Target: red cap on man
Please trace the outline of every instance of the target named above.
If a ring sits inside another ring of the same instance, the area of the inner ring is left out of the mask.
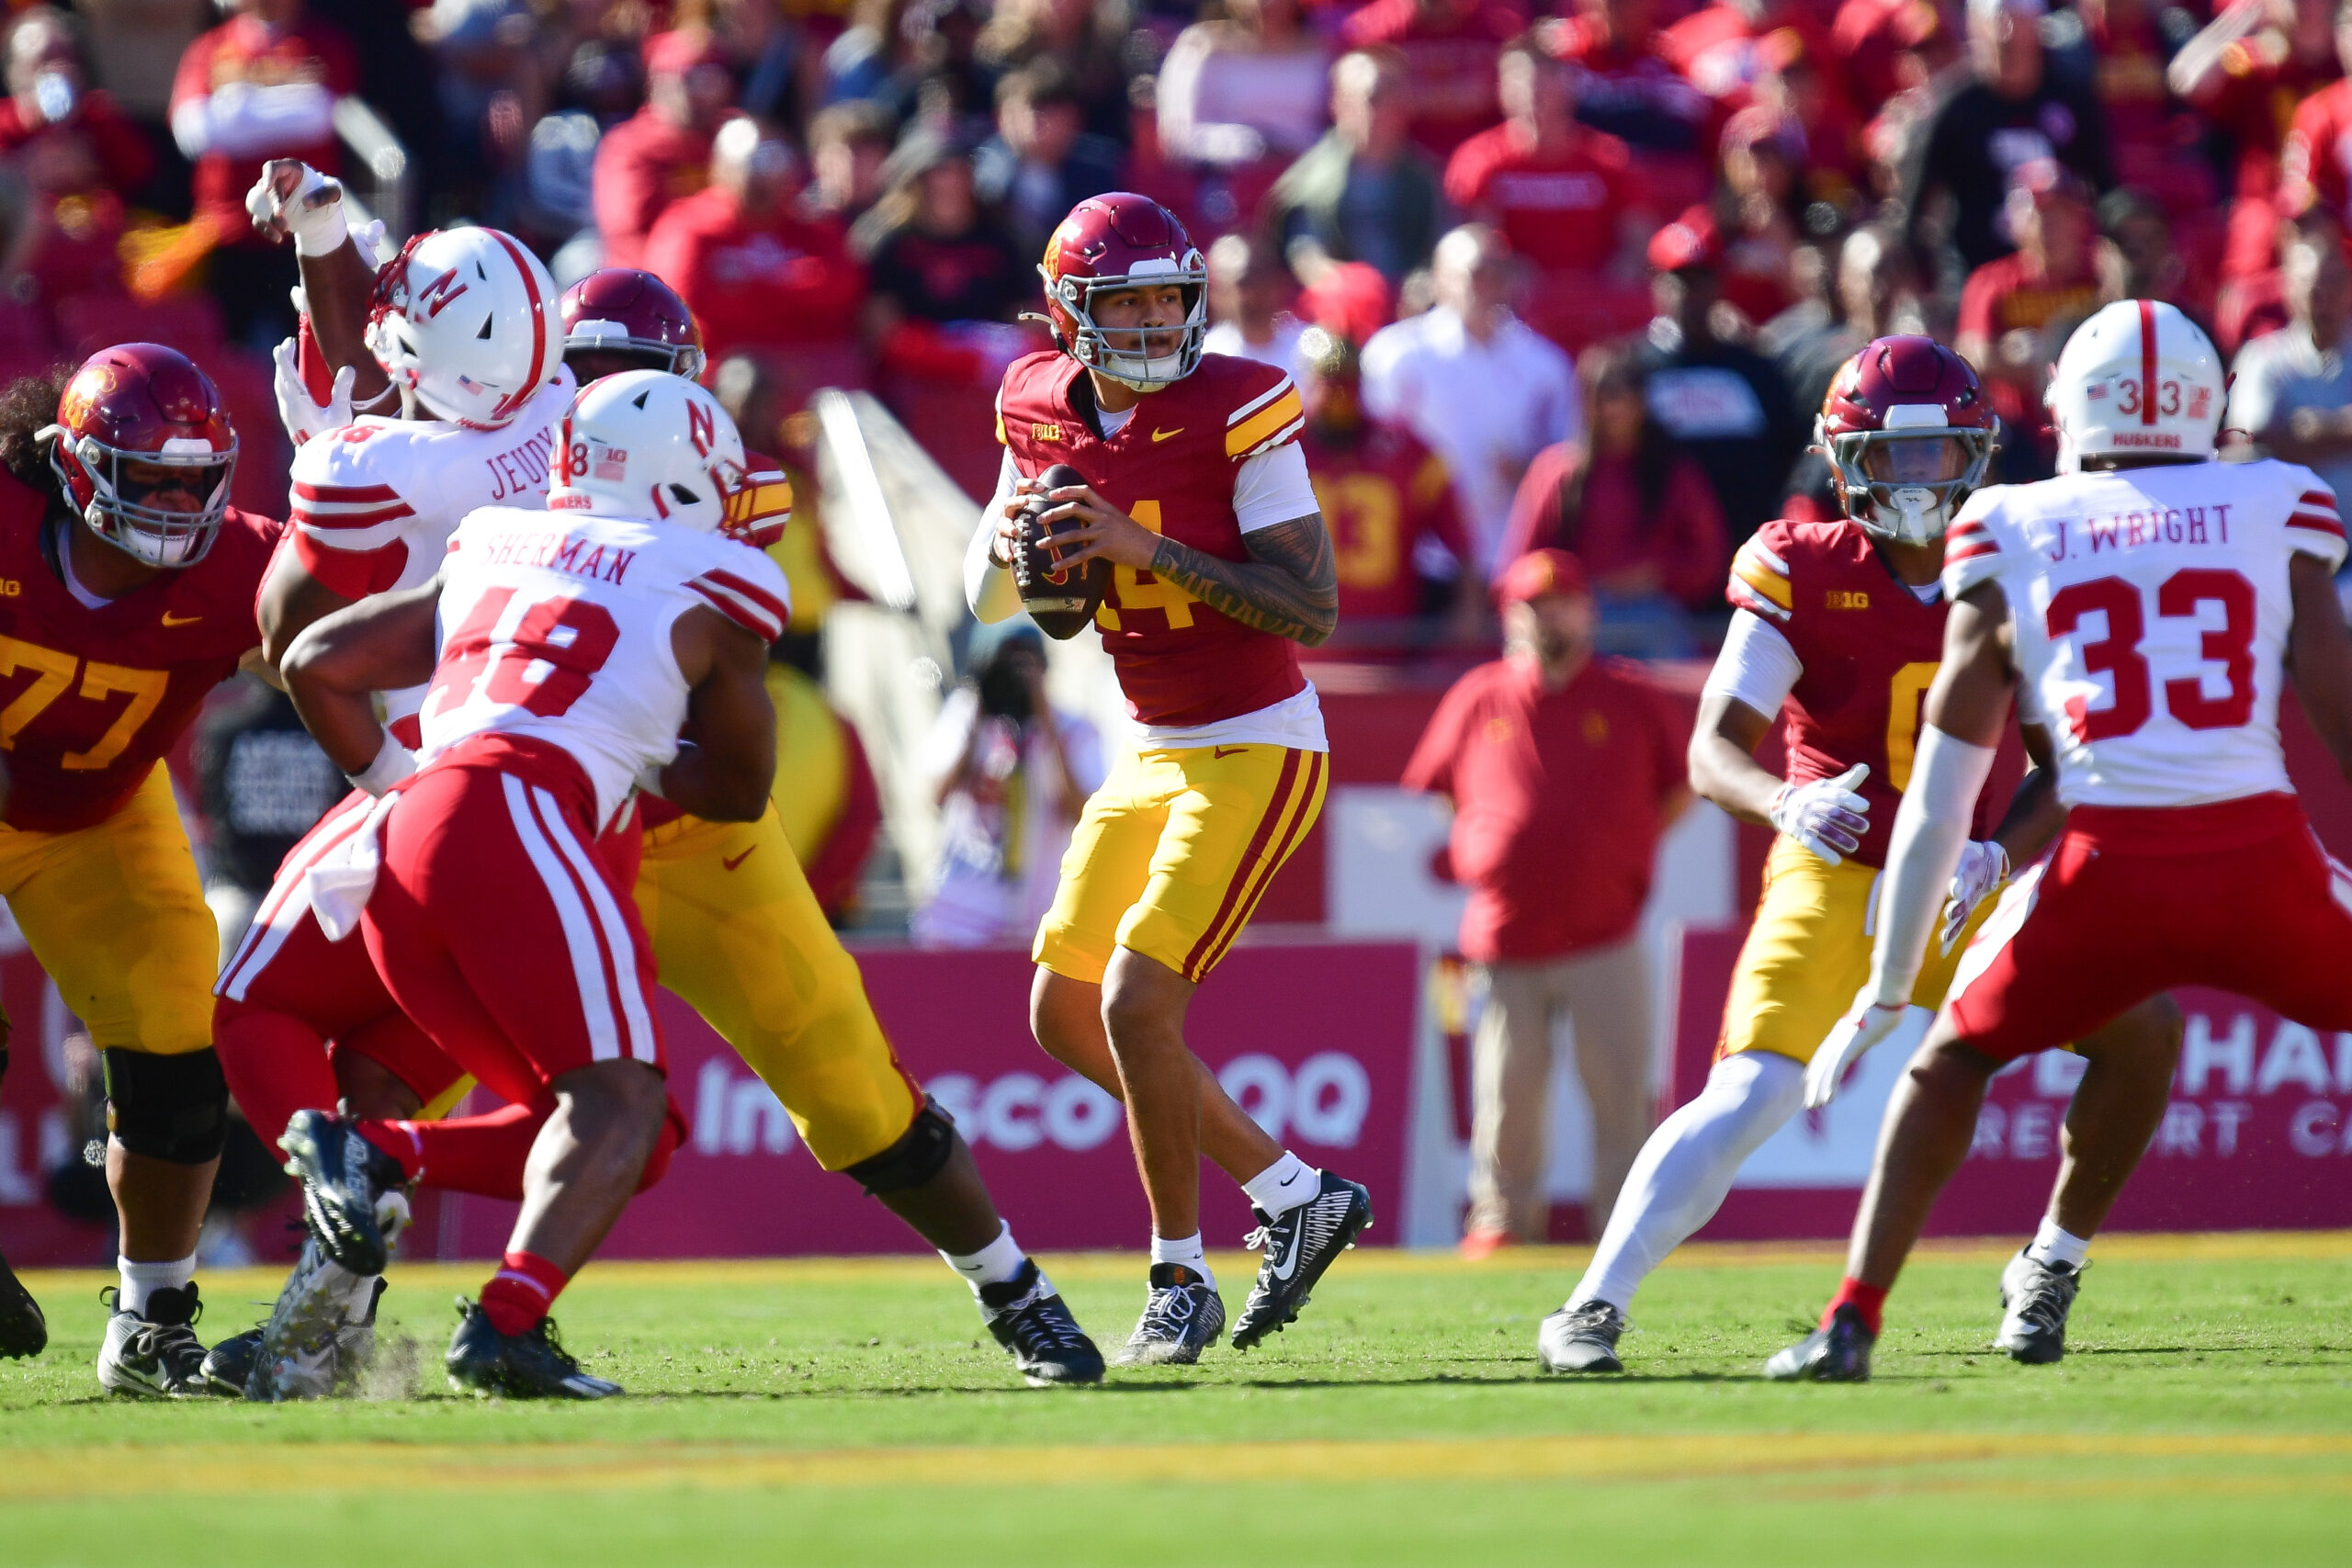
[[[1506,607],[1549,595],[1589,595],[1589,581],[1578,558],[1562,549],[1548,547],[1531,551],[1512,561],[1495,583],[1494,593],[1498,605]]]

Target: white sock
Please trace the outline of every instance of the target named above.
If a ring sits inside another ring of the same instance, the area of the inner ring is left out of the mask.
[[[2078,1271],[2086,1261],[2090,1242],[2087,1238],[2077,1237],[2060,1227],[2052,1218],[2045,1216],[2026,1252],[2029,1257],[2046,1267],[2062,1264]]]
[[[153,1292],[186,1288],[192,1280],[198,1265],[195,1254],[180,1260],[159,1262],[135,1262],[119,1255],[118,1260],[120,1285],[118,1309],[145,1317]]]
[[[1254,1205],[1268,1216],[1277,1216],[1313,1199],[1319,1190],[1320,1173],[1299,1159],[1295,1154],[1285,1150],[1275,1163],[1241,1185]]]
[[[1181,1265],[1200,1275],[1214,1287],[1214,1277],[1207,1265],[1200,1233],[1196,1232],[1188,1237],[1169,1239],[1154,1235],[1151,1245],[1150,1260],[1154,1266],[1164,1263]]]
[[[1801,1108],[1805,1068],[1792,1058],[1763,1051],[1742,1051],[1716,1063],[1700,1094],[1671,1114],[1646,1140],[1626,1179],[1593,1260],[1568,1302],[1603,1301],[1625,1313],[1641,1283],[1671,1252],[1716,1213],[1743,1162]]]
[[[1008,1281],[1017,1275],[1027,1258],[1012,1234],[1009,1222],[1001,1222],[999,1236],[971,1254],[958,1255],[941,1250],[940,1257],[978,1292],[982,1286]]]

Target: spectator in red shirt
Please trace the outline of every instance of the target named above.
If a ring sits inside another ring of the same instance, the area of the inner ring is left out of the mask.
[[[836,343],[854,338],[865,284],[862,271],[845,254],[842,234],[833,224],[797,216],[797,161],[788,145],[746,117],[727,121],[713,141],[710,185],[673,205],[657,220],[645,246],[643,265],[670,283],[688,305],[703,330],[707,355],[715,361],[740,348]]]
[[[1506,119],[1459,146],[1445,169],[1445,195],[1458,210],[1501,231],[1527,264],[1544,275],[1615,273],[1621,280],[1640,277],[1647,230],[1633,209],[1637,203],[1625,147],[1617,138],[1579,126],[1571,73],[1529,38],[1507,47],[1498,67],[1498,94]],[[1576,288],[1575,279],[1545,277],[1537,288]]]
[[[1505,658],[1472,670],[1445,694],[1404,773],[1405,787],[1449,796],[1455,813],[1448,853],[1453,874],[1471,888],[1459,945],[1478,969],[1485,1003],[1475,1043],[1471,1196],[1463,1250],[1475,1255],[1546,1235],[1545,1104],[1555,1027],[1563,1015],[1573,1021],[1578,1070],[1591,1104],[1594,1150],[1586,1225],[1597,1236],[1652,1121],[1650,974],[1638,932],[1660,836],[1688,799],[1683,756],[1690,722],[1634,666],[1593,657],[1597,609],[1574,556],[1547,549],[1520,558],[1497,585],[1505,624]]]
[[[2278,194],[2280,148],[2299,104],[2343,76],[2334,27],[2336,0],[2256,0],[2216,7],[2213,19],[2176,54],[2165,71],[2170,89],[2235,147],[2235,164],[2223,276],[2232,279],[2260,273],[2275,266],[2276,225],[2272,204]]]
[[[273,245],[254,231],[243,201],[267,159],[297,158],[327,175],[337,174],[341,162],[332,118],[335,100],[357,91],[358,64],[339,30],[304,16],[303,0],[236,0],[235,16],[196,39],[182,57],[175,80],[169,108],[173,136],[182,152],[194,162],[194,209],[218,246],[209,259],[209,285],[232,336],[273,343],[293,331],[288,292],[297,276],[292,247]]]
[[[1525,30],[1525,13],[1498,0],[1374,0],[1348,18],[1340,30],[1342,42],[1351,51],[1391,47],[1403,58],[1413,86],[1411,138],[1436,161],[1442,163],[1461,143],[1495,122],[1498,110],[1496,88],[1496,62],[1504,45]]]
[[[1645,651],[1674,653],[1688,651],[1687,610],[1713,608],[1731,555],[1724,516],[1702,468],[1649,416],[1641,372],[1629,353],[1617,347],[1588,349],[1578,367],[1585,379],[1589,430],[1537,454],[1517,492],[1498,558],[1507,561],[1543,548],[1565,549],[1577,555],[1596,590],[1607,641],[1649,643]]]
[[[2093,86],[2108,122],[2117,181],[2157,194],[2172,210],[2184,216],[2211,213],[2218,194],[2211,163],[2199,145],[2202,129],[2172,93],[2166,80],[2166,65],[2174,49],[2150,0],[2075,0],[2090,52]]]
[[[0,255],[0,288],[12,300],[46,307],[71,295],[121,287],[117,244],[125,224],[125,205],[149,173],[153,157],[144,138],[103,91],[88,91],[72,25],[62,14],[43,6],[23,13],[7,38],[6,99],[0,99],[0,153],[24,187],[22,210]]]
[[[1367,645],[1403,648],[1414,640],[1405,620],[1421,615],[1430,593],[1416,561],[1425,548],[1440,548],[1456,563],[1455,592],[1475,596],[1481,592],[1453,498],[1451,475],[1442,460],[1403,427],[1367,418],[1363,408],[1356,345],[1322,327],[1309,327],[1298,338],[1296,378],[1306,419],[1300,440],[1322,515],[1330,530],[1337,566],[1341,633],[1329,652],[1355,656]]]
[[[656,35],[646,42],[647,100],[636,114],[606,132],[599,142],[593,174],[593,205],[607,265],[646,266],[646,246],[656,220],[670,204],[703,189],[709,176],[713,134],[730,111],[736,86],[717,41],[703,28],[685,28]]]
[[[1977,367],[2012,444],[2013,461],[2026,454],[2015,448],[2029,442],[2041,449],[2045,473],[2055,457],[2054,434],[2042,402],[2043,369],[2058,355],[2053,326],[2078,321],[2102,302],[2095,244],[2098,235],[2087,187],[2055,161],[2041,160],[2020,166],[2011,190],[2007,215],[2019,249],[1974,269],[1962,289],[1954,341],[1954,349]]]

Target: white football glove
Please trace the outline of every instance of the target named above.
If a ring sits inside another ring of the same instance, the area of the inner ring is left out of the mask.
[[[1868,801],[1853,791],[1870,773],[1869,764],[1856,764],[1838,776],[1799,784],[1784,784],[1774,797],[1768,814],[1773,827],[1833,866],[1840,864],[1845,854],[1854,853],[1868,828]]]
[[[1825,1107],[1834,1097],[1848,1068],[1866,1052],[1887,1038],[1903,1020],[1906,1009],[1905,1004],[1881,1004],[1868,1000],[1868,987],[1857,998],[1855,1009],[1843,1018],[1820,1046],[1805,1069],[1804,1105],[1809,1110]]]
[[[1949,956],[1979,905],[2007,883],[2010,870],[2007,851],[1995,840],[1973,840],[1964,845],[1950,886],[1942,920],[1941,953]]]
[[[291,236],[300,255],[323,256],[339,248],[349,235],[340,183],[295,160],[276,160],[266,164],[244,201],[254,227],[264,234]],[[281,197],[278,192],[280,176],[290,168],[300,172],[292,180],[290,193]]]
[[[353,423],[352,396],[356,369],[348,365],[336,371],[325,406],[313,403],[299,368],[298,340],[289,338],[280,343],[274,354],[274,391],[280,420],[297,447],[311,437]]]

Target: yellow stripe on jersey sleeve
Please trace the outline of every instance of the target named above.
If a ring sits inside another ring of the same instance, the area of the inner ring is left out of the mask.
[[[1271,404],[1228,430],[1226,445],[1227,457],[1239,457],[1250,452],[1253,447],[1303,418],[1303,404],[1295,388],[1289,388]]]
[[[1784,570],[1774,570],[1775,565],[1766,554],[1752,544],[1743,546],[1736,555],[1731,570],[1735,577],[1783,611],[1792,610],[1793,595],[1792,584]]]

